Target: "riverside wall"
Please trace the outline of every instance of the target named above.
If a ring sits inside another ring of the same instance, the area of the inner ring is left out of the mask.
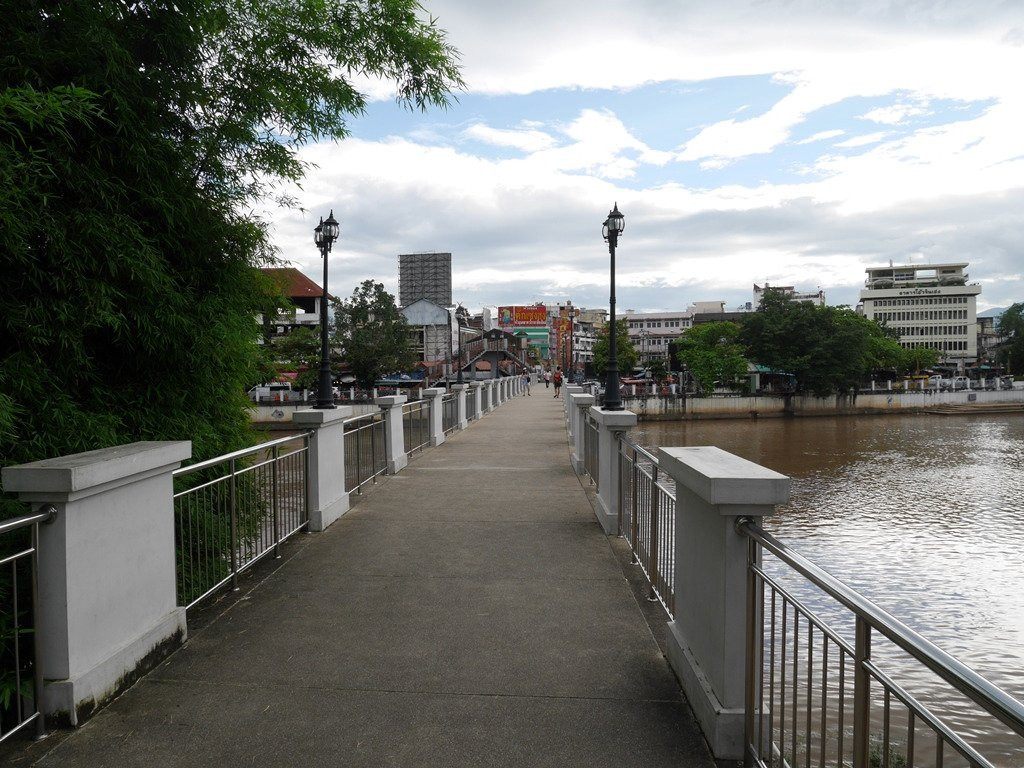
[[[969,391],[941,392],[937,391],[899,392],[883,391],[824,397],[803,396],[697,397],[663,396],[623,397],[623,407],[637,414],[639,420],[690,420],[728,418],[765,418],[789,416],[822,416],[921,412],[936,407],[978,404],[1024,404],[1024,388],[1004,391]]]

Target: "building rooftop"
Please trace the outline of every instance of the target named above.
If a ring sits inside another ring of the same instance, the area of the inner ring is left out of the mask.
[[[321,297],[324,289],[295,267],[284,267],[282,268],[262,268],[262,272],[267,275],[278,285],[285,296],[292,299],[298,298]],[[329,293],[328,298],[332,298]]]

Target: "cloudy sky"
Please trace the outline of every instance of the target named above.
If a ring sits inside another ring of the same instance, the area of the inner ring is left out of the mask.
[[[330,292],[346,296],[362,280],[373,277],[397,294],[397,254],[433,250],[452,252],[454,300],[470,307],[572,300],[577,306],[608,307],[608,254],[600,226],[615,201],[627,219],[617,254],[616,306],[644,311],[680,309],[695,301],[722,300],[731,308],[750,300],[753,282],[825,291],[829,304],[856,304],[868,265],[968,261],[970,280],[982,284],[979,310],[1024,300],[1024,7],[1021,0],[580,0],[420,0],[460,51],[467,88],[451,110],[411,113],[396,106],[387,89],[374,85],[375,100],[365,116],[352,120],[350,139],[303,148],[303,157],[315,164],[297,196],[303,210],[274,212],[274,238],[283,258],[319,281],[321,268],[311,229],[332,207],[343,228],[330,261]]]

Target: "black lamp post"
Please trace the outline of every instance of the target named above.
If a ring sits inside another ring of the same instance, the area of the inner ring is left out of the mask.
[[[619,235],[624,231],[624,216],[618,209],[616,203],[604,223],[602,231],[604,239],[608,242],[610,255],[610,295],[609,354],[604,401],[604,409],[612,411],[623,410],[620,393],[619,375],[617,355],[617,329],[615,313],[615,252]]]
[[[319,385],[315,409],[331,409],[335,408],[331,378],[329,355],[327,312],[328,288],[328,255],[332,249],[333,244],[339,234],[339,224],[334,218],[332,209],[326,222],[321,216],[320,222],[314,230],[314,241],[321,253],[324,265],[323,280],[323,292],[320,308],[321,342],[321,352]]]
[[[458,363],[457,384],[463,384],[463,328],[468,320],[468,311],[460,304],[456,310],[455,315],[458,325],[459,332],[458,337]]]

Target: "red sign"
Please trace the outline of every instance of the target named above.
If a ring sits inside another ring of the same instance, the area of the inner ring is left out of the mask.
[[[512,327],[544,327],[547,323],[547,311],[544,305],[536,306],[507,306],[498,308],[498,325],[505,329]]]

